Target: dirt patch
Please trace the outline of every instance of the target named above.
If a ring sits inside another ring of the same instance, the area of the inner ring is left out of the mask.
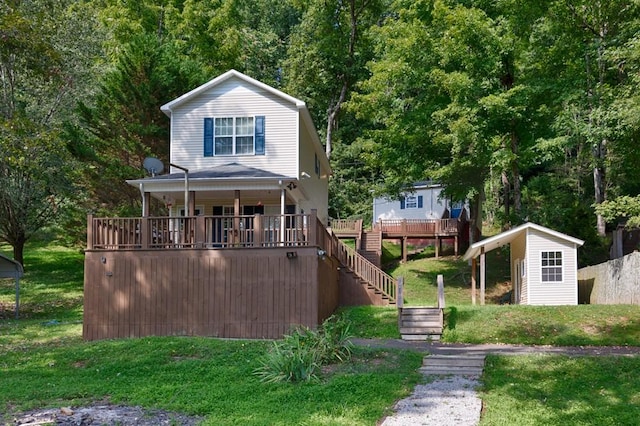
[[[198,424],[202,421],[201,417],[192,416],[160,410],[148,410],[141,407],[134,407],[119,405],[94,405],[74,408],[65,407],[54,409],[35,410],[14,416],[13,421],[5,424],[10,425],[32,426],[39,425],[78,426],[116,426],[135,426],[172,425],[190,426]]]

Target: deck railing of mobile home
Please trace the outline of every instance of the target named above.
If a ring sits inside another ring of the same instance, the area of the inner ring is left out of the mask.
[[[410,236],[415,235],[425,236],[432,235],[452,235],[458,233],[461,227],[461,222],[457,219],[451,217],[446,219],[390,219],[380,220],[376,223],[375,227],[384,233]]]

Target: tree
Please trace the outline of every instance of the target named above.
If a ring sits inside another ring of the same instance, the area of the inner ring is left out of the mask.
[[[12,245],[14,258],[17,262],[24,263],[24,245],[35,233],[43,227],[52,225],[58,214],[62,212],[66,204],[73,194],[73,186],[69,177],[73,167],[65,145],[54,131],[50,131],[26,119],[14,119],[10,121],[4,120],[0,126],[0,150],[3,154],[0,158],[0,238]]]
[[[289,92],[308,100],[316,123],[324,122],[325,149],[327,156],[331,156],[333,143],[343,105],[347,100],[354,85],[366,76],[366,63],[372,56],[371,45],[366,31],[379,20],[383,10],[381,0],[334,0],[328,1],[314,1],[307,5],[300,24],[293,33],[285,68],[286,87]]]
[[[74,75],[66,65],[65,58],[58,47],[56,38],[59,34],[53,22],[66,5],[58,3],[51,5],[45,2],[14,2],[0,4],[0,80],[2,95],[0,106],[0,208],[0,239],[7,241],[13,246],[15,259],[23,264],[24,245],[41,227],[52,224],[71,193],[66,147],[59,137],[55,122]]]

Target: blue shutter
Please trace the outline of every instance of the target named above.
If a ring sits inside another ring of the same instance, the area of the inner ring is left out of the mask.
[[[404,197],[400,199],[400,209],[405,209],[405,199]]]
[[[265,155],[265,116],[255,116],[255,155]]]
[[[213,118],[204,118],[204,157],[212,157],[214,153],[213,150],[213,145],[214,125]]]
[[[418,208],[423,208],[423,196],[421,195],[419,196],[418,197]]]

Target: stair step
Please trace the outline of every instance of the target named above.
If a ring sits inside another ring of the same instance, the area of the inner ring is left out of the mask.
[[[434,321],[412,321],[403,319],[400,324],[400,328],[432,328],[436,327],[442,329],[443,327],[442,323],[436,320]]]
[[[402,314],[412,315],[415,314],[419,315],[430,314],[436,314],[436,312],[439,316],[441,309],[436,307],[404,307],[402,310]]]
[[[438,334],[401,334],[401,339],[407,341],[439,341],[442,335]]]
[[[483,355],[470,356],[452,355],[432,355],[430,356],[426,356],[423,360],[423,366],[428,367],[448,367],[452,368],[457,367],[467,367],[484,368],[485,358]]]
[[[482,375],[483,369],[481,368],[470,368],[448,369],[444,368],[442,369],[422,367],[418,370],[423,374],[430,375],[473,375],[478,376]]]
[[[407,335],[411,334],[415,335],[424,334],[442,334],[442,326],[434,326],[432,327],[400,327],[400,334],[407,334]]]

